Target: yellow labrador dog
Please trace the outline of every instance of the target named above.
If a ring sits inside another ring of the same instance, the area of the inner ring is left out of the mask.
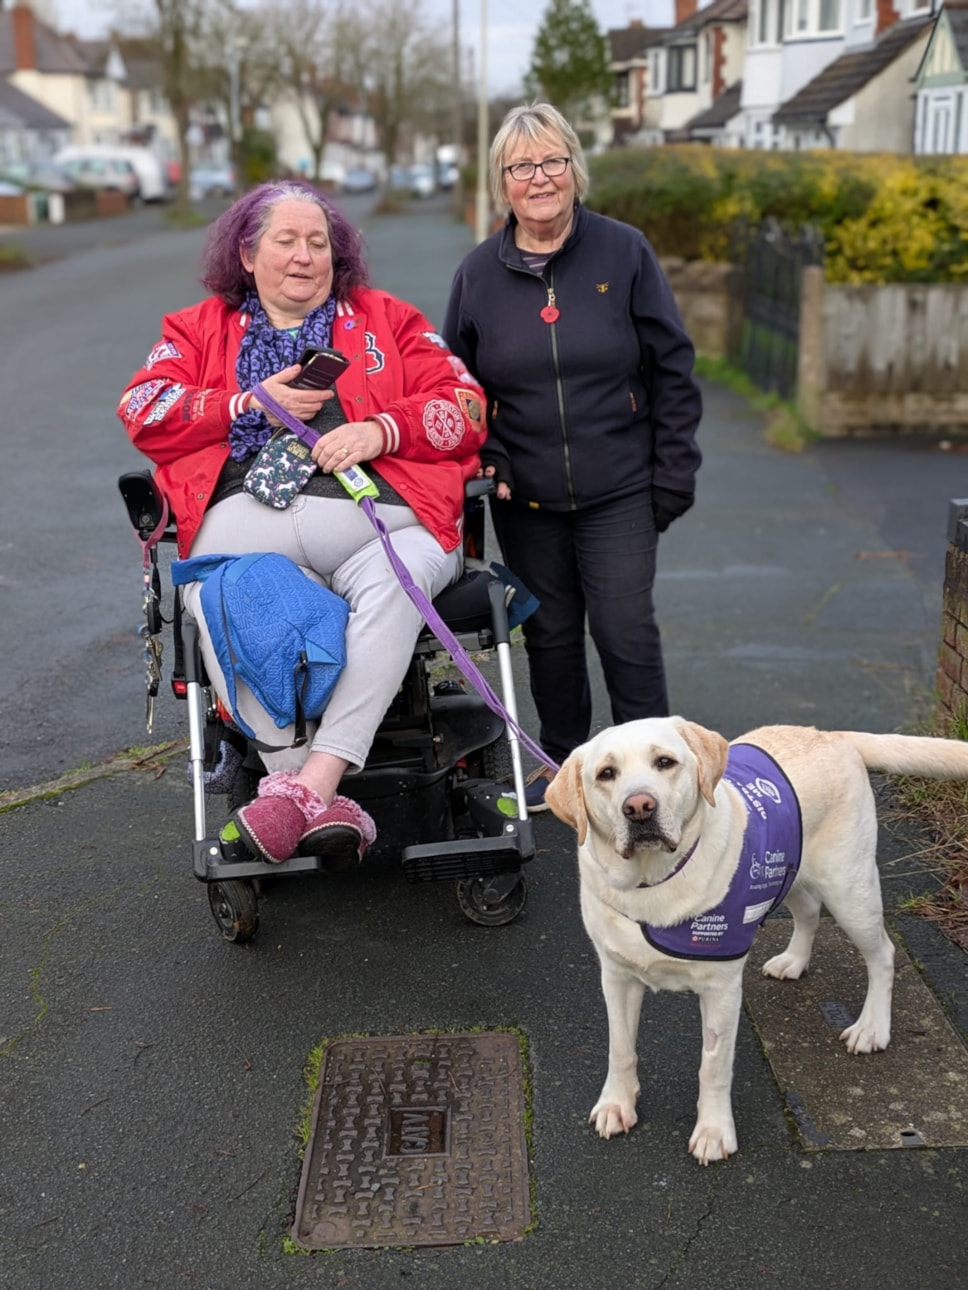
[[[599,956],[609,1025],[608,1075],[589,1118],[603,1138],[627,1131],[637,1122],[637,1034],[644,989],[689,990],[699,995],[702,1024],[698,1117],[688,1148],[701,1164],[726,1158],[738,1149],[730,1090],[745,961],[756,927],[782,901],[793,915],[793,933],[785,950],[763,965],[766,976],[796,979],[808,965],[823,904],[865,958],[869,985],[860,1017],[840,1035],[852,1054],[885,1049],[890,1039],[894,948],[884,926],[876,850],[876,811],[867,770],[950,779],[968,779],[968,744],[952,740],[774,726],[755,730],[730,744],[718,734],[678,717],[637,720],[605,730],[570,755],[545,793],[550,809],[577,831],[583,922]]]

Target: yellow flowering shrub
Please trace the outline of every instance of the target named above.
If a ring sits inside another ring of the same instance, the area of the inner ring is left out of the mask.
[[[828,151],[790,153],[715,149],[695,144],[644,149],[622,148],[591,159],[592,185],[588,205],[642,229],[660,254],[715,260],[737,259],[742,233],[771,216],[792,233],[807,225],[817,227],[825,245],[825,270],[828,281],[848,283],[912,281],[935,282],[968,279],[968,157],[917,158],[887,154],[862,154]]]

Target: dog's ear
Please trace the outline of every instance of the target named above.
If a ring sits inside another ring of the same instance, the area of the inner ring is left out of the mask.
[[[722,735],[694,723],[680,719],[679,729],[682,736],[697,760],[699,789],[703,797],[711,806],[715,804],[714,797],[715,790],[726,768],[728,752],[728,742]]]
[[[581,779],[582,760],[573,752],[565,761],[547,788],[545,794],[545,801],[556,816],[576,830],[579,846],[584,843],[587,832],[587,816],[584,802]]]

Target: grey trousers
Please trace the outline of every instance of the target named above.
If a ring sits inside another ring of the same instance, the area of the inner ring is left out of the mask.
[[[242,493],[217,503],[206,515],[192,546],[191,556],[218,553],[234,555],[265,551],[286,555],[316,580],[347,600],[351,608],[346,633],[347,661],[320,722],[310,735],[310,749],[345,758],[351,771],[362,768],[378,727],[392,701],[407,670],[423,620],[397,580],[371,523],[353,501],[300,495],[288,509],[277,511]],[[377,505],[377,512],[390,531],[394,547],[420,589],[431,599],[459,577],[463,560],[460,548],[447,554],[408,506]],[[294,738],[293,727],[281,731],[244,684],[237,686],[238,712],[262,743],[285,746]],[[199,625],[203,659],[212,685],[225,703],[227,690],[200,607],[200,583],[191,583],[184,590],[184,607]],[[262,755],[269,771],[299,770],[308,755],[309,746]]]

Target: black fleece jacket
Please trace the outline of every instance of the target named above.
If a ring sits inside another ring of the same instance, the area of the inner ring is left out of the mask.
[[[538,276],[526,268],[514,241],[514,218],[465,257],[453,280],[443,331],[444,339],[482,384],[488,397],[488,439],[481,457],[511,484],[515,501],[559,510],[578,509],[649,487],[685,495],[683,511],[691,499],[701,455],[695,439],[702,411],[700,392],[691,373],[695,354],[671,290],[650,244],[638,230],[577,205],[572,232]],[[559,312],[553,322],[545,321],[540,311],[550,304]]]

